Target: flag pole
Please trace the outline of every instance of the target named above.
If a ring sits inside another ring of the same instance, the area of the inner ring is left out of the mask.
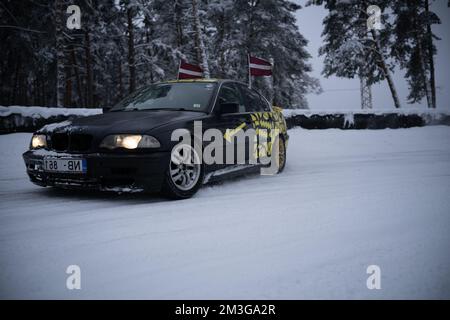
[[[270,71],[272,71],[271,78],[271,103],[273,106],[274,98],[274,71],[273,73],[274,67],[274,60],[272,56],[270,59],[270,61],[272,70]]]
[[[250,61],[250,54],[248,54],[248,80],[249,84],[248,85],[251,90],[252,84],[251,74]]]

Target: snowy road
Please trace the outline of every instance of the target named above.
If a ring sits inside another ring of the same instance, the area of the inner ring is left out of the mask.
[[[56,191],[37,187],[28,182],[21,156],[30,139],[30,134],[0,135],[0,298],[225,298],[291,299],[312,298],[450,298],[450,127],[428,127],[396,130],[363,131],[317,130],[292,130],[286,170],[282,175],[272,177],[254,176],[202,189],[194,199],[176,202],[139,195],[121,195],[88,194]],[[81,290],[66,290],[66,267],[73,264],[81,266]],[[368,290],[366,286],[366,267],[373,264],[381,267],[381,290]]]

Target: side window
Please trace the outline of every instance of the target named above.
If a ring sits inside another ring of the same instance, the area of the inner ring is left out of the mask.
[[[221,88],[218,97],[216,105],[219,106],[223,103],[237,103],[239,106],[239,112],[244,113],[242,112],[246,112],[244,105],[242,101],[241,95],[239,91],[234,85],[230,84],[224,84]]]
[[[255,91],[248,88],[246,86],[240,85],[241,92],[243,93],[244,98],[245,108],[247,112],[257,112],[270,111],[270,108],[266,101],[256,92]]]
[[[271,112],[271,108],[269,102],[261,96],[260,95],[261,103],[261,104],[263,111],[267,112]]]

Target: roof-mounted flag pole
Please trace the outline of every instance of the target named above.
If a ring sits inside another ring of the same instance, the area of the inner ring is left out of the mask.
[[[250,54],[248,54],[248,86],[251,90],[252,84],[251,72],[250,63]]]
[[[181,65],[181,61],[182,61],[180,58],[179,65],[177,76],[177,80],[179,80],[180,71]]]

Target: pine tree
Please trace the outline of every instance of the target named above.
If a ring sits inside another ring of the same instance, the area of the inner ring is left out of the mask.
[[[400,108],[400,104],[398,96],[391,73],[393,66],[388,59],[388,51],[390,44],[390,27],[385,15],[383,21],[385,27],[381,30],[368,30],[367,25],[368,16],[367,9],[370,5],[378,5],[384,13],[389,1],[379,0],[369,2],[364,0],[350,0],[346,1],[332,0],[325,0],[323,1],[314,1],[315,4],[324,4],[329,13],[323,22],[324,26],[323,35],[325,39],[325,44],[320,48],[319,53],[325,57],[323,74],[327,77],[333,75],[340,77],[348,78],[363,77],[369,85],[385,80],[387,81],[393,100],[395,108]]]
[[[427,0],[410,0],[401,2],[392,2],[392,11],[395,18],[393,32],[395,40],[392,46],[392,54],[397,60],[402,68],[406,69],[406,76],[409,86],[409,91],[408,99],[410,103],[420,102],[425,97],[429,108],[436,108],[436,92],[434,76],[434,63],[433,58],[436,53],[436,49],[433,43],[433,39],[438,39],[431,31],[431,25],[440,23],[439,17],[428,9],[429,5]]]
[[[54,5],[55,24],[56,38],[56,48],[55,46],[56,54],[56,104],[59,108],[64,106],[65,84],[66,81],[65,76],[65,38],[64,34],[65,22],[65,10],[67,6],[66,0],[55,0]]]
[[[53,2],[36,3],[25,0],[19,2],[11,0],[4,0],[0,6],[0,49],[2,53],[2,59],[0,59],[0,105],[19,104],[23,105],[34,104],[55,104],[56,93],[55,44],[54,11],[55,7]]]

